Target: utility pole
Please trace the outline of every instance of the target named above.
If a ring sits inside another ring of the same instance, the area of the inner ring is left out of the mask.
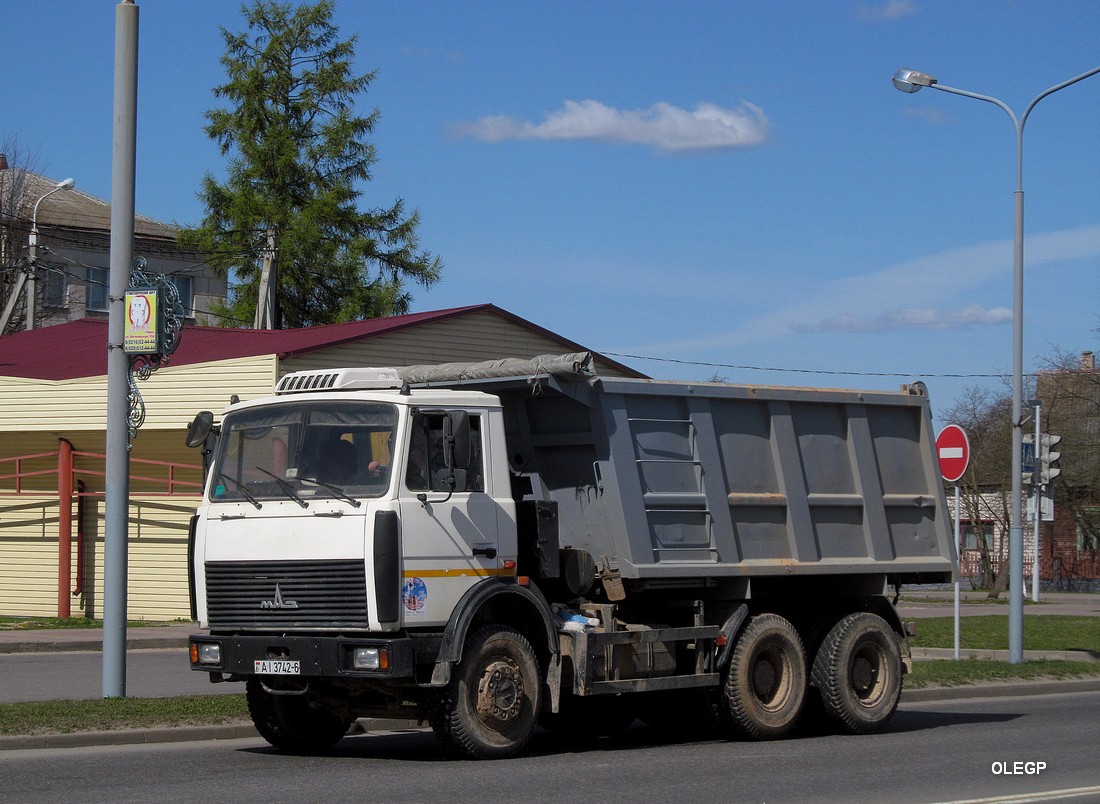
[[[278,280],[276,258],[276,237],[274,229],[267,229],[266,234],[266,246],[263,257],[259,289],[254,324],[254,329],[274,329],[276,316],[275,312]]]
[[[129,360],[123,348],[125,329],[125,298],[132,264],[135,211],[137,68],[139,8],[130,0],[123,0],[116,7],[114,83],[114,134],[113,138],[108,338],[107,411],[105,479],[106,483],[104,573],[103,698],[126,696],[126,635],[128,567],[128,514],[130,483],[129,428]]]

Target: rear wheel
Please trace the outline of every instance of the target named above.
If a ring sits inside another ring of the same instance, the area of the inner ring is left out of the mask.
[[[259,734],[272,745],[289,753],[310,754],[322,752],[331,747],[347,733],[351,720],[327,711],[311,707],[305,695],[275,695],[265,690],[259,679],[249,679],[246,685],[246,698],[251,718]]]
[[[431,716],[432,727],[438,738],[453,752],[472,758],[485,759],[510,757],[521,751],[531,736],[539,707],[540,677],[537,659],[530,644],[522,634],[508,627],[487,626],[470,637],[464,647],[462,659],[454,671],[451,681],[437,700]]]
[[[820,693],[821,702],[827,716],[846,731],[861,734],[873,733],[884,728],[896,709],[901,694],[901,661],[896,638],[893,631],[883,618],[867,612],[858,612],[847,616],[838,622],[825,637],[815,657],[812,674],[813,683]]]
[[[789,621],[776,614],[761,614],[751,618],[739,636],[727,668],[723,696],[735,732],[753,739],[775,739],[785,736],[796,723],[802,710],[806,692],[806,657],[800,637]]]

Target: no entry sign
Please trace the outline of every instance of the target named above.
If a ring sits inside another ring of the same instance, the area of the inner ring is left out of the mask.
[[[943,479],[948,482],[956,482],[963,476],[968,465],[970,452],[968,438],[965,432],[961,427],[952,424],[945,427],[939,434],[936,440],[937,455]]]

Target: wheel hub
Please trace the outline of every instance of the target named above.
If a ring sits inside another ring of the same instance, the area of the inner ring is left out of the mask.
[[[505,724],[519,716],[522,706],[524,689],[522,675],[518,667],[511,663],[503,660],[496,660],[487,665],[478,684],[476,708],[479,716],[483,722],[497,721]]]
[[[883,658],[871,647],[866,647],[854,656],[850,666],[849,677],[851,688],[861,702],[868,703],[876,701],[882,695],[883,685],[881,672],[884,662]]]

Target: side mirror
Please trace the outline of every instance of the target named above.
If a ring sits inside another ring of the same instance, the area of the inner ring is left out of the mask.
[[[213,430],[213,414],[209,411],[203,411],[198,413],[188,426],[186,441],[186,445],[191,448],[203,447],[207,438]]]
[[[445,466],[449,469],[465,469],[469,467],[471,456],[471,435],[469,415],[464,411],[451,411],[446,414],[443,422],[444,448],[444,458]]]

